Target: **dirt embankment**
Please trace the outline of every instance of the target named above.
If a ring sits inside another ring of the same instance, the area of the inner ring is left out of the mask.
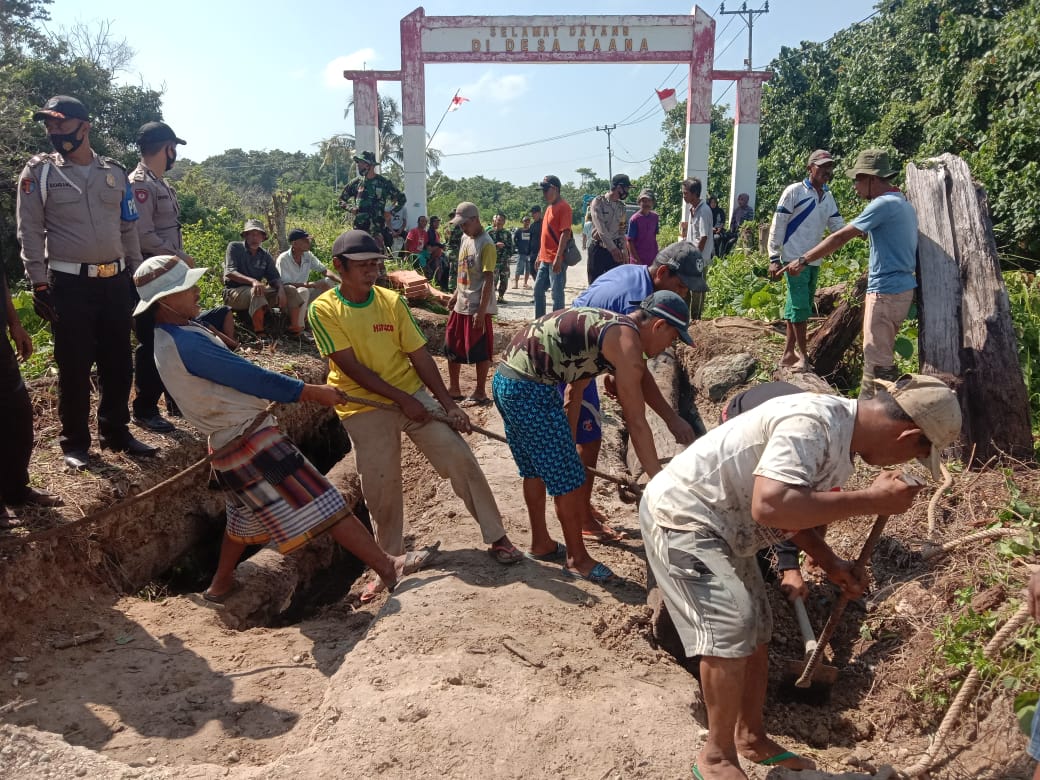
[[[590,549],[624,579],[608,589],[569,579],[558,566],[527,561],[509,568],[492,562],[460,501],[406,440],[403,462],[408,540],[417,547],[440,539],[443,552],[433,567],[409,579],[394,596],[362,607],[355,594],[310,611],[296,624],[236,631],[159,581],[128,596],[105,551],[110,529],[39,545],[0,548],[7,579],[0,666],[7,686],[0,730],[0,777],[279,778],[686,778],[707,727],[696,681],[649,640],[649,611],[645,604],[645,569],[634,506],[621,503],[609,486],[598,482],[595,503],[633,539]],[[839,683],[826,703],[795,702],[778,684],[783,659],[802,655],[797,630],[784,602],[773,592],[776,622],[766,726],[782,743],[814,757],[826,772],[797,774],[748,766],[752,778],[884,777],[884,764],[910,765],[925,749],[943,711],[920,695],[930,682],[961,679],[937,653],[932,633],[955,609],[956,592],[981,582],[987,567],[1006,566],[1009,587],[995,599],[1012,598],[1023,569],[1002,563],[982,544],[928,562],[920,558],[928,495],[908,515],[891,521],[874,562],[875,590],[863,606],[850,606],[829,661],[840,669]],[[990,681],[956,733],[934,778],[1026,778],[1030,772],[999,681]],[[942,538],[953,539],[975,529],[1010,499],[1004,474],[956,475],[953,489],[937,503],[937,527]],[[526,513],[516,472],[506,446],[473,436],[471,443],[499,500],[508,533],[523,548],[528,538]],[[84,509],[110,502],[118,475],[128,473],[144,487],[197,457],[201,445],[185,432],[174,437],[182,449],[144,472],[131,462],[106,465],[112,472],[77,478],[103,487],[72,492]],[[768,365],[778,347],[763,331],[728,331],[710,348],[706,332],[684,361],[701,361],[712,351],[750,350]],[[133,544],[143,548],[188,498],[206,493],[205,485],[194,485],[138,514]],[[854,558],[867,533],[870,517],[837,524],[828,538],[841,554]],[[829,586],[815,581],[808,608],[819,631],[835,598]],[[312,370],[303,356],[278,354],[263,358],[284,370]],[[493,408],[477,410],[477,422],[499,432],[502,424]],[[709,427],[717,418],[717,407],[696,399]],[[78,647],[55,648],[76,634],[94,637]],[[1019,486],[1037,496],[1037,485],[1023,472]],[[617,410],[607,406],[608,426],[617,426]],[[55,448],[44,439],[36,463]],[[43,517],[29,529],[61,521]]]

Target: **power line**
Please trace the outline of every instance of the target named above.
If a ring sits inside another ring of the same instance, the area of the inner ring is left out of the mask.
[[[752,52],[753,30],[754,22],[757,17],[769,12],[769,5],[768,0],[766,0],[763,8],[756,10],[748,9],[745,1],[739,10],[733,11],[726,11],[724,1],[722,4],[719,13],[723,15],[739,15],[746,25],[748,30],[748,54],[745,64],[748,71],[752,71]]]
[[[612,168],[613,154],[611,144],[611,133],[617,128],[617,124],[612,125],[596,126],[596,130],[599,131],[605,132],[607,136],[608,160],[608,179],[613,179]]]

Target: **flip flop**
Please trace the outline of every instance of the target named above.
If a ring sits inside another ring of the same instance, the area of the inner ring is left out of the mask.
[[[511,543],[507,544],[495,543],[488,550],[489,555],[499,564],[510,565],[520,562],[525,555]]]
[[[548,553],[536,554],[529,552],[524,552],[523,556],[528,559],[541,562],[549,562],[553,563],[558,562],[565,561],[567,556],[567,548],[561,543],[556,541],[556,549]]]
[[[463,400],[465,396],[459,395],[449,395],[450,399],[457,402]]]
[[[602,531],[593,531],[585,529],[582,530],[582,536],[587,539],[601,543],[616,542],[630,538],[627,532],[615,529],[604,523],[601,523]]]
[[[492,398],[477,398],[472,396],[468,396],[458,405],[462,408],[468,408],[489,406],[492,402]]]
[[[698,768],[697,764],[692,764],[692,773],[696,780],[704,780],[703,776],[700,772]]]
[[[791,759],[803,759],[803,757],[798,754],[788,750],[786,750],[776,755],[756,762],[757,764],[765,766],[771,766],[778,765],[784,761]]]
[[[597,563],[587,576],[576,569],[572,569],[565,566],[562,569],[564,573],[570,576],[583,579],[598,584],[605,584],[614,580],[616,575],[603,563]]]
[[[402,571],[402,576],[413,574],[426,566],[430,564],[439,551],[440,543],[442,542],[438,541],[418,551],[410,551],[405,554],[405,562]]]
[[[200,593],[192,593],[186,595],[188,599],[198,606],[221,610],[226,608],[225,601],[238,590],[239,587],[237,583],[231,586],[226,592],[218,596],[211,593],[208,588]]]
[[[366,584],[359,597],[360,603],[367,604],[373,601],[386,589],[381,580],[375,579]]]

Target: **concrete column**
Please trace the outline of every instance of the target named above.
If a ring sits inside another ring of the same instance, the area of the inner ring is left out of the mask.
[[[353,106],[355,125],[355,151],[370,151],[379,159],[378,126],[378,99],[376,81],[374,74],[372,76],[364,75],[359,75],[353,79],[353,92],[354,102]]]
[[[688,81],[684,176],[698,178],[702,183],[705,196],[708,191],[708,165],[712,100],[712,90],[715,31],[715,21],[694,6],[693,13],[697,16]],[[690,207],[684,203],[681,220],[688,223],[690,219]]]
[[[729,217],[731,221],[739,193],[749,193],[749,205],[753,208],[756,203],[756,189],[761,117],[761,96],[763,77],[768,78],[768,74],[750,74],[737,80],[737,92],[731,184],[729,199]]]
[[[425,77],[421,38],[424,10],[420,7],[402,19],[400,24],[401,54],[402,122],[404,180],[407,208],[408,227],[415,227],[419,215],[426,215],[427,204],[426,177]]]

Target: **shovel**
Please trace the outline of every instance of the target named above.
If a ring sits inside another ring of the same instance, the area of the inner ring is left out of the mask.
[[[802,598],[798,597],[792,604],[804,644],[804,657],[800,660],[789,660],[785,662],[785,671],[788,676],[796,680],[802,677],[805,672],[807,665],[817,651],[817,642]],[[817,666],[811,680],[812,686],[816,693],[826,693],[836,681],[838,672],[836,668],[817,661]]]

